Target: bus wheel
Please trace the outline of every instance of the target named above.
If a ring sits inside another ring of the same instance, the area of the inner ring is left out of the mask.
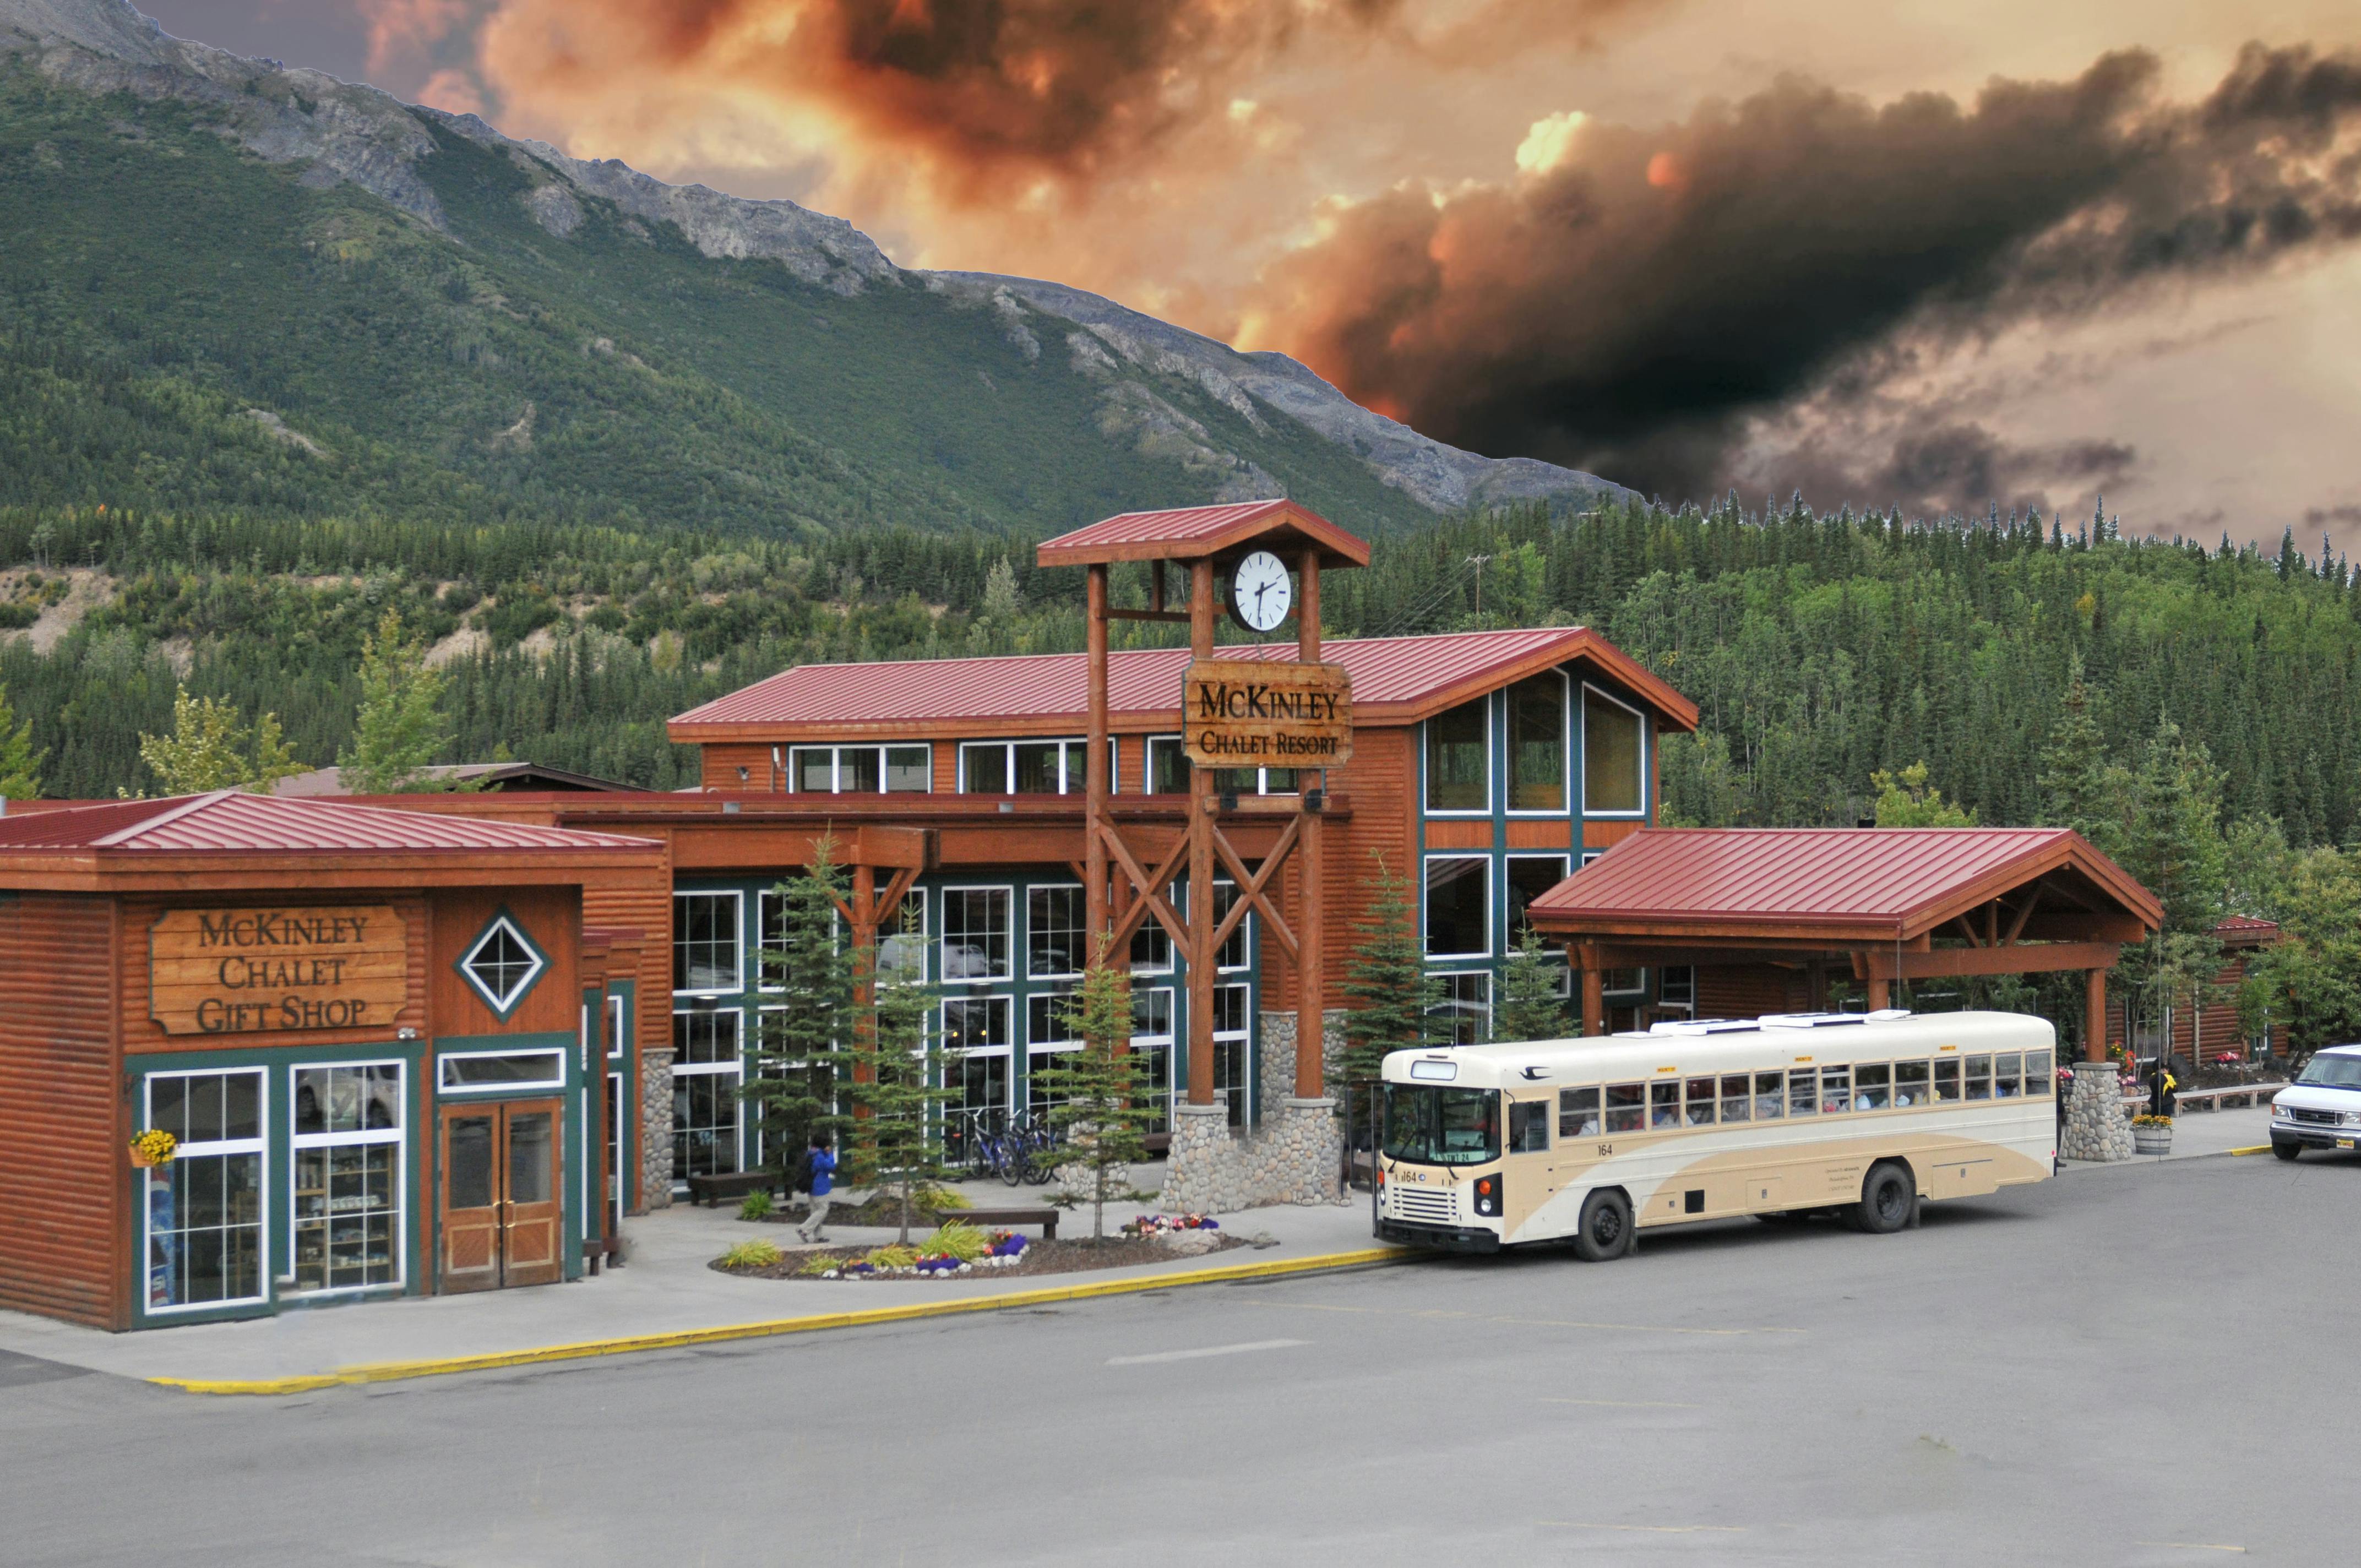
[[[1911,1218],[1916,1199],[1908,1169],[1898,1163],[1882,1162],[1872,1168],[1864,1183],[1862,1196],[1852,1215],[1856,1228],[1872,1234],[1889,1234],[1904,1229]]]
[[[1574,1244],[1576,1255],[1586,1262],[1608,1261],[1622,1256],[1631,1249],[1632,1239],[1632,1214],[1628,1198],[1618,1189],[1595,1191],[1584,1202]]]

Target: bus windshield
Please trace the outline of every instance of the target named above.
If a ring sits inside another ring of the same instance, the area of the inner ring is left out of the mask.
[[[1499,1094],[1495,1091],[1400,1084],[1387,1084],[1384,1153],[1389,1158],[1421,1164],[1473,1165],[1498,1159],[1501,1151]]]

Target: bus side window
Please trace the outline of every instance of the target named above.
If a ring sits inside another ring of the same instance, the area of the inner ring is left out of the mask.
[[[1999,1055],[1995,1059],[1995,1097],[2000,1098],[2015,1098],[2020,1094],[2020,1080],[2021,1056],[2015,1053]]]
[[[1777,1069],[1755,1074],[1755,1088],[1754,1116],[1756,1120],[1781,1119],[1784,1103],[1784,1074]]]
[[[1861,1064],[1855,1067],[1855,1109],[1864,1111],[1887,1109],[1890,1103],[1890,1084],[1892,1070],[1888,1064]]]
[[[1606,1092],[1606,1131],[1609,1134],[1642,1131],[1646,1124],[1646,1084],[1632,1083],[1609,1086]]]
[[[1678,1079],[1655,1080],[1651,1086],[1651,1129],[1677,1129],[1681,1124],[1680,1097],[1682,1085]]]
[[[1509,1153],[1545,1153],[1549,1147],[1548,1115],[1549,1107],[1546,1102],[1512,1102],[1510,1107]]]
[[[1966,1058],[1966,1097],[1970,1102],[1992,1099],[1992,1058],[1986,1054]]]
[[[1851,1109],[1850,1082],[1850,1069],[1846,1066],[1833,1066],[1821,1069],[1821,1108],[1824,1113],[1839,1113]]]
[[[1562,1138],[1593,1136],[1600,1131],[1600,1089],[1594,1087],[1563,1090],[1559,1095],[1558,1135]]]
[[[2028,1097],[2045,1097],[2052,1092],[2054,1082],[2050,1054],[2047,1050],[2025,1053],[2025,1092]]]
[[[1715,1079],[1708,1077],[1689,1080],[1686,1089],[1686,1122],[1688,1126],[1709,1125],[1715,1122]]]
[[[1721,1120],[1725,1123],[1745,1122],[1751,1119],[1752,1101],[1749,1092],[1752,1080],[1747,1073],[1730,1074],[1721,1078]]]
[[[1816,1069],[1805,1068],[1792,1070],[1789,1075],[1789,1092],[1790,1114],[1796,1116],[1815,1114],[1819,1110],[1817,1093],[1817,1073]]]
[[[1896,1108],[1923,1107],[1929,1102],[1928,1084],[1929,1068],[1926,1061],[1898,1062],[1894,1066],[1894,1103]]]
[[[1960,1059],[1955,1057],[1938,1059],[1933,1065],[1934,1087],[1937,1099],[1945,1102],[1955,1102],[1960,1100]]]

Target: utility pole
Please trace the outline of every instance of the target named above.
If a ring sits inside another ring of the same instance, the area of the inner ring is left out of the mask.
[[[1471,554],[1466,561],[1475,567],[1475,614],[1478,630],[1482,628],[1483,623],[1481,603],[1481,575],[1483,567],[1493,556],[1488,554]]]

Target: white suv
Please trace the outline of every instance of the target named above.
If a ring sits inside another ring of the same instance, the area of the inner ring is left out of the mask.
[[[2282,1160],[2295,1160],[2304,1148],[2352,1150],[2361,1146],[2361,1045],[2340,1045],[2318,1050],[2289,1089],[2279,1091],[2275,1100],[2270,1131],[2272,1152]]]

